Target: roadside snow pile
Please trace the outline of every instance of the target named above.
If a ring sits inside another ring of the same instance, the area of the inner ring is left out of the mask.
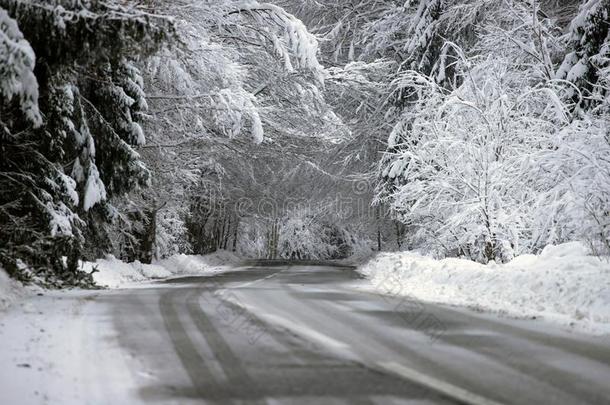
[[[98,271],[93,274],[94,281],[99,285],[117,288],[130,283],[139,282],[155,279],[161,279],[177,275],[212,275],[226,271],[232,265],[237,264],[241,259],[231,252],[220,251],[209,255],[188,255],[180,254],[149,264],[144,264],[138,261],[126,263],[110,255],[103,259],[99,259],[95,262],[84,262],[81,266],[82,271],[90,272],[94,269]]]
[[[117,259],[113,255],[109,255],[104,259],[99,259],[94,262],[83,262],[81,265],[81,270],[89,273],[94,270],[98,270],[93,275],[94,280],[98,285],[116,288],[128,283],[139,282],[154,279],[169,277],[173,274],[160,266],[153,264],[143,264],[138,261],[127,263]]]
[[[577,241],[556,246],[548,246],[538,255],[523,255],[506,264],[480,264],[467,260],[451,258],[439,260],[413,253],[394,253],[380,254],[358,270],[370,279],[378,293],[409,296],[426,301],[479,308],[518,317],[538,317],[593,333],[610,333],[610,261],[590,255],[589,249]]]
[[[0,266],[0,311],[6,309],[14,302],[23,296],[27,295],[27,291],[21,283],[10,278],[4,269]]]
[[[166,259],[156,262],[156,264],[161,266],[169,271],[174,275],[213,274],[224,271],[229,266],[236,265],[242,260],[238,256],[231,252],[225,251],[219,251],[214,253],[206,255],[188,255],[182,254],[174,255]]]

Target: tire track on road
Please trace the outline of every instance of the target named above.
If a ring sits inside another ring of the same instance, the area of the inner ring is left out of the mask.
[[[201,306],[199,301],[202,291],[193,291],[187,298],[187,307],[189,314],[197,328],[208,343],[213,353],[229,380],[229,384],[233,389],[234,394],[237,394],[244,399],[248,399],[249,403],[260,404],[264,404],[264,395],[248,374],[238,357],[237,357]]]
[[[274,341],[280,344],[289,350],[290,355],[299,360],[302,365],[306,366],[312,362],[312,359],[317,360],[340,359],[337,357],[328,355],[324,349],[316,345],[318,349],[314,351],[311,346],[312,342],[290,329],[276,324],[267,322],[256,315],[256,313],[248,309],[248,308],[221,296],[224,304],[232,307],[237,311],[248,311],[248,317],[250,322],[256,323],[259,328],[263,328],[266,334],[273,338]],[[376,403],[367,397],[360,397],[352,396],[344,399],[348,404],[363,405],[372,405]],[[359,363],[343,359],[340,360],[344,363],[354,367],[362,367]]]
[[[159,301],[159,306],[165,327],[170,337],[173,346],[183,366],[190,378],[194,389],[198,396],[203,399],[216,401],[221,400],[226,404],[227,394],[223,388],[217,384],[211,371],[207,366],[204,359],[191,339],[188,335],[187,331],[180,320],[179,315],[175,308],[175,298],[184,294],[183,289],[177,289],[163,294]]]

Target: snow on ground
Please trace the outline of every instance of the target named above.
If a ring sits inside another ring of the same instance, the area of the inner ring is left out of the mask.
[[[462,259],[451,258],[440,260],[410,252],[380,254],[358,269],[370,279],[376,291],[385,294],[408,296],[425,301],[471,307],[505,314],[516,317],[541,318],[586,332],[597,334],[610,334],[610,259],[592,256],[584,244],[573,242],[556,246],[548,246],[538,255],[523,255],[506,264],[492,264],[485,265]]]
[[[26,296],[29,292],[21,283],[10,278],[4,269],[0,266],[0,311],[7,308],[16,301],[22,297]]]
[[[84,262],[81,266],[81,270],[88,272],[97,270],[93,275],[95,282],[100,285],[116,288],[143,281],[186,275],[212,275],[224,272],[232,268],[231,266],[237,264],[241,259],[233,253],[225,251],[220,251],[209,255],[190,255],[180,254],[149,264],[144,264],[137,261],[130,263],[126,263],[110,255],[103,259],[99,259],[94,262]]]
[[[112,294],[113,291],[62,290],[58,291],[46,291],[41,295],[16,303],[5,313],[0,314],[0,339],[2,343],[0,351],[0,380],[2,388],[0,392],[0,404],[109,404],[132,403],[125,400],[125,392],[137,393],[138,387],[134,381],[132,366],[134,359],[122,349],[114,324],[113,316],[108,305],[90,305],[95,297],[101,294]]]

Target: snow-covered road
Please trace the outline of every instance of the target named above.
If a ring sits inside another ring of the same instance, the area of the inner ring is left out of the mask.
[[[6,404],[269,403],[426,403],[519,404],[528,403],[573,404],[610,403],[610,341],[603,337],[590,337],[564,332],[546,323],[511,320],[379,294],[364,288],[365,283],[352,268],[329,266],[269,266],[261,262],[250,269],[205,277],[184,277],[128,289],[45,293],[15,306],[0,317],[0,404]]]

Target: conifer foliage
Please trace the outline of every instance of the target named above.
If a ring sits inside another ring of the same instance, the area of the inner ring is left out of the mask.
[[[610,0],[587,0],[581,5],[579,12],[570,25],[569,50],[556,74],[557,79],[564,79],[574,84],[574,88],[570,89],[569,93],[579,106],[586,109],[598,106],[610,95],[609,90],[608,75],[610,71]]]
[[[139,123],[146,108],[142,79],[136,66],[139,60],[156,51],[172,33],[172,23],[167,19],[138,11],[127,2],[87,0],[49,0],[43,1],[1,0],[0,8],[0,263],[16,277],[56,280],[60,283],[78,283],[82,277],[76,270],[77,260],[110,242],[103,226],[115,214],[109,199],[148,183],[149,173],[135,148],[144,143],[144,134]]]

